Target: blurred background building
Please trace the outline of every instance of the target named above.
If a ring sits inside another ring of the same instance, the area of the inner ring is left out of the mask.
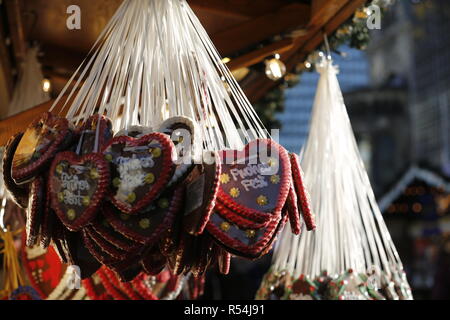
[[[383,17],[381,30],[372,30],[370,46],[363,52],[344,47],[339,49],[344,55],[332,55],[340,70],[339,79],[354,131],[375,192],[379,201],[387,223],[403,261],[416,298],[422,299],[435,298],[450,298],[448,259],[450,254],[448,235],[450,231],[449,205],[450,201],[450,63],[450,1],[438,0],[406,0],[396,2]],[[299,152],[308,135],[310,115],[318,79],[317,72],[303,74],[299,85],[287,91],[285,112],[279,116],[282,127],[280,137],[281,143],[293,152]]]

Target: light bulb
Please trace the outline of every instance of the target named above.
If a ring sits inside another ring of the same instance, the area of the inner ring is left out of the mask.
[[[266,63],[266,69],[265,71],[268,78],[274,81],[276,81],[280,79],[285,75],[286,71],[286,67],[284,63],[280,60],[276,58],[272,58],[274,59],[266,60],[265,65]]]
[[[47,93],[50,92],[51,88],[51,84],[50,80],[46,79],[45,78],[42,82],[42,87],[43,91]]]

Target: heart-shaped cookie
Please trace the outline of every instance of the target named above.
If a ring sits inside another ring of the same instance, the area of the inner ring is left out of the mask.
[[[264,251],[273,239],[281,220],[281,213],[273,219],[263,228],[240,228],[215,211],[211,216],[206,228],[209,234],[213,236],[220,245],[225,247],[230,252],[237,256],[248,257],[252,259],[261,256]]]
[[[147,251],[141,261],[141,264],[143,269],[146,274],[153,275],[157,275],[163,271],[165,267],[167,262],[167,258],[163,255],[159,249],[159,246],[155,246],[147,250]]]
[[[42,176],[38,176],[31,184],[29,200],[29,204],[27,209],[26,230],[27,237],[26,238],[26,244],[29,248],[36,244],[40,231],[41,227],[41,222],[44,212],[46,200],[46,195],[45,180]]]
[[[69,131],[69,123],[67,119],[57,117],[48,112],[46,112],[39,118],[34,121],[26,130],[18,146],[14,155],[12,169],[12,176],[17,184],[22,184],[27,182],[32,179],[35,175],[44,170],[50,163],[54,156],[60,149],[62,145],[67,143],[66,138],[70,136]]]
[[[184,116],[177,116],[165,120],[159,127],[158,132],[166,134],[169,136],[174,144],[176,151],[176,170],[173,177],[169,183],[170,186],[183,180],[195,164],[201,163],[201,158],[202,152],[198,126],[192,119]]]
[[[272,140],[266,139],[259,139],[253,141],[246,145],[243,151],[239,151],[232,150],[220,152],[222,164],[222,173],[220,179],[220,185],[218,197],[227,207],[234,211],[250,217],[249,215],[265,215],[270,214],[279,215],[287,198],[290,186],[291,167],[287,151],[282,147]]]
[[[94,152],[98,152],[102,150],[105,146],[113,137],[112,124],[111,120],[106,117],[102,115],[97,114],[92,116],[81,126],[80,131],[80,140],[78,145],[79,149],[77,153],[78,154],[82,155]]]
[[[129,127],[121,130],[117,132],[113,137],[126,136],[135,138],[139,138],[147,134],[149,134],[153,132],[152,128],[148,127],[140,126],[131,126]]]
[[[236,221],[229,220],[217,211],[213,213],[209,222],[206,227],[209,234],[215,239],[218,244],[234,255],[251,259],[255,259],[267,254],[276,239],[277,235],[284,227],[288,219],[287,208],[286,204],[281,214],[274,216],[263,225],[255,223],[250,220],[246,220],[236,215]],[[218,202],[215,206],[221,208]],[[220,209],[224,212],[223,208]]]
[[[6,188],[9,192],[13,201],[21,208],[27,208],[28,204],[29,190],[29,185],[17,185],[12,177],[12,164],[14,155],[24,133],[18,133],[10,138],[5,148],[3,156],[2,165],[3,180]]]
[[[229,273],[231,264],[231,254],[225,250],[224,249],[220,249],[220,252],[218,256],[218,264],[219,270],[221,274],[226,275]]]
[[[291,186],[287,200],[287,209],[289,217],[291,229],[292,231],[295,235],[299,235],[301,231],[301,225],[300,214],[298,206],[298,202],[297,195],[294,187],[292,182]]]
[[[105,240],[117,248],[127,252],[135,254],[142,249],[142,244],[131,240],[127,238],[120,233],[114,230],[109,223],[103,216],[99,216],[89,227]]]
[[[291,164],[293,182],[297,196],[298,200],[298,207],[302,215],[305,222],[306,227],[308,231],[314,230],[316,227],[315,221],[315,217],[312,211],[311,207],[311,203],[310,199],[309,194],[304,183],[304,177],[302,169],[301,169],[299,157],[295,154],[291,153],[289,156]]]
[[[111,176],[113,187],[113,191],[111,195],[111,202],[119,209],[123,212],[129,214],[136,214],[147,206],[161,194],[174,173],[175,166],[172,160],[172,156],[174,152],[174,147],[172,141],[165,135],[161,133],[152,133],[137,139],[125,136],[113,138],[103,151],[105,159],[109,161],[112,169]]]
[[[219,186],[219,179],[221,172],[221,165],[217,153],[212,153],[211,157],[212,159],[211,164],[206,163],[195,165],[195,167],[183,182],[186,187],[186,193],[187,195],[184,210],[183,226],[187,232],[193,235],[198,235],[202,234],[209,220],[215,205]]]
[[[167,191],[159,198],[139,214],[131,215],[123,213],[111,206],[105,207],[104,214],[109,223],[114,229],[133,241],[135,241],[147,246],[151,246],[163,236],[171,226],[183,203],[184,188],[180,187],[173,191]]]
[[[51,167],[48,185],[49,185],[51,198],[51,205],[60,219],[69,230],[74,231],[78,231],[93,220],[107,192],[109,184],[109,167],[102,154],[98,153],[93,153],[82,156],[81,157],[72,152],[64,152],[57,155],[54,160]]]

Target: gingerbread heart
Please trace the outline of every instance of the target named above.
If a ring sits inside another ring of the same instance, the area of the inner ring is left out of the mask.
[[[198,242],[199,240],[198,251],[199,253],[197,261],[191,269],[192,274],[196,277],[203,276],[208,268],[212,262],[214,251],[214,247],[217,246],[214,242],[212,238],[206,233],[205,233],[197,237]]]
[[[159,199],[155,201],[147,208],[140,213],[135,215],[130,215],[122,213],[115,208],[111,206],[105,208],[104,214],[109,223],[114,229],[133,241],[139,242],[144,245],[151,246],[164,235],[171,226],[183,203],[184,188],[180,187],[173,191],[166,191]]]
[[[89,227],[106,241],[108,242],[117,248],[130,253],[136,253],[142,248],[142,244],[131,240],[127,238],[120,233],[114,230],[106,219],[102,215],[92,223]]]
[[[109,175],[108,163],[104,159],[103,155],[99,153],[93,153],[82,156],[81,157],[72,152],[64,152],[57,155],[54,160],[51,167],[48,185],[49,185],[51,198],[51,205],[60,219],[67,228],[72,231],[78,231],[93,220],[108,190],[110,173]]]
[[[88,249],[89,253],[100,263],[103,265],[111,265],[111,264],[119,262],[119,260],[110,255],[105,251],[90,237],[89,233],[85,230],[84,230],[80,233],[82,233],[83,241],[84,246]]]
[[[225,250],[223,249],[221,249],[221,250],[218,257],[218,265],[220,273],[226,275],[229,273],[231,264],[231,254]]]
[[[62,145],[67,143],[66,138],[70,137],[69,130],[69,123],[67,119],[57,117],[48,112],[46,112],[32,123],[25,132],[18,146],[14,155],[12,169],[12,177],[17,184],[22,184],[27,182],[32,179],[35,175],[44,170],[51,161],[55,155],[60,149]]]
[[[24,209],[28,207],[29,187],[28,185],[17,185],[12,177],[12,164],[14,155],[24,133],[19,133],[10,138],[5,148],[3,156],[2,165],[3,180],[6,188],[9,192],[13,201],[20,207]]]
[[[211,216],[206,228],[209,233],[214,237],[219,244],[227,248],[227,250],[238,256],[248,257],[253,259],[262,255],[262,254],[273,238],[281,221],[281,214],[276,218],[272,220],[263,228],[243,228],[231,222],[215,211]]]
[[[113,135],[112,126],[112,122],[106,117],[102,115],[97,114],[92,116],[84,123],[80,129],[80,140],[78,145],[79,149],[76,153],[82,155],[94,152],[98,152],[112,139]]]
[[[39,175],[31,184],[30,192],[29,203],[27,210],[26,229],[26,244],[29,248],[36,244],[40,231],[41,227],[41,221],[43,217],[45,207],[46,197],[45,179]]]
[[[287,198],[290,186],[291,167],[287,151],[275,142],[268,139],[259,139],[251,142],[240,152],[234,150],[228,151],[221,151],[220,155],[222,163],[222,173],[220,178],[219,199],[234,211],[247,215],[265,215],[269,214],[278,215],[281,211]]]
[[[309,194],[304,183],[304,177],[302,169],[301,169],[299,157],[295,154],[290,153],[289,156],[291,164],[293,182],[297,196],[298,200],[298,207],[302,215],[305,222],[306,227],[308,231],[314,230],[316,227],[315,221],[315,217],[312,211],[311,207],[311,203],[310,199]]]
[[[217,154],[213,153],[211,157],[213,160],[211,164],[206,163],[197,165],[195,167],[184,181],[183,183],[186,187],[186,193],[187,195],[184,210],[183,226],[187,232],[193,235],[197,235],[202,234],[211,215],[215,205],[219,186],[219,179],[221,172],[221,165]]]
[[[146,274],[153,275],[157,275],[161,273],[164,269],[166,265],[167,261],[167,258],[160,252],[159,247],[160,246],[155,246],[146,251],[143,258],[141,261],[141,264],[143,269]]]
[[[291,183],[291,186],[287,200],[287,209],[289,217],[291,229],[293,234],[298,235],[300,234],[301,230],[301,225],[300,214],[298,206],[298,201],[294,186]]]
[[[152,133],[137,139],[125,136],[114,138],[106,147],[103,152],[105,157],[111,164],[112,171],[111,176],[113,187],[113,191],[111,195],[111,202],[119,209],[123,212],[129,214],[135,214],[146,207],[161,194],[173,175],[175,168],[172,158],[174,147],[172,141],[165,135],[161,133]]]
[[[140,126],[131,126],[129,127],[121,130],[117,132],[113,137],[126,136],[135,138],[139,138],[147,134],[149,134],[153,132],[152,128],[148,127]]]
[[[253,223],[249,220],[239,219],[232,221],[229,220],[217,211],[214,212],[206,228],[209,234],[211,234],[218,244],[223,247],[229,252],[235,255],[251,259],[256,259],[268,253],[278,234],[283,228],[288,218],[286,205],[279,216],[275,216],[264,225]],[[220,206],[218,202],[215,207]]]

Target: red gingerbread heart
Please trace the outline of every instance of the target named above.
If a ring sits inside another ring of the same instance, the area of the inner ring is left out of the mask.
[[[113,191],[111,195],[111,202],[119,209],[123,212],[129,214],[135,214],[149,205],[155,199],[160,195],[173,175],[175,169],[175,165],[172,160],[172,156],[174,151],[174,145],[167,135],[159,133],[152,133],[137,139],[125,136],[116,137],[106,146],[103,152],[105,157],[112,165],[111,177],[113,185]]]
[[[228,151],[221,151],[220,155],[222,162],[222,173],[220,179],[220,185],[218,197],[220,201],[233,211],[248,217],[264,217],[268,215],[279,215],[286,201],[289,192],[291,175],[291,167],[287,151],[282,147],[272,140],[266,139],[259,139],[251,142],[240,152],[234,150]]]
[[[18,146],[14,155],[12,169],[12,176],[17,184],[23,184],[30,180],[38,173],[45,169],[52,159],[62,146],[68,144],[68,139],[71,139],[71,132],[69,129],[69,124],[67,119],[57,117],[48,112],[46,112],[32,123],[25,132]]]
[[[99,153],[93,153],[82,156],[81,157],[72,152],[64,152],[57,155],[54,160],[51,167],[48,185],[50,189],[51,205],[60,219],[67,228],[72,231],[78,231],[93,220],[108,190],[110,173],[109,175],[108,163],[104,159],[103,155]]]
[[[309,195],[304,182],[304,175],[300,165],[299,157],[295,154],[289,154],[291,163],[293,184],[297,195],[298,203],[298,207],[304,219],[306,227],[308,231],[314,230],[316,227],[315,220],[315,216],[311,208],[311,203]]]

